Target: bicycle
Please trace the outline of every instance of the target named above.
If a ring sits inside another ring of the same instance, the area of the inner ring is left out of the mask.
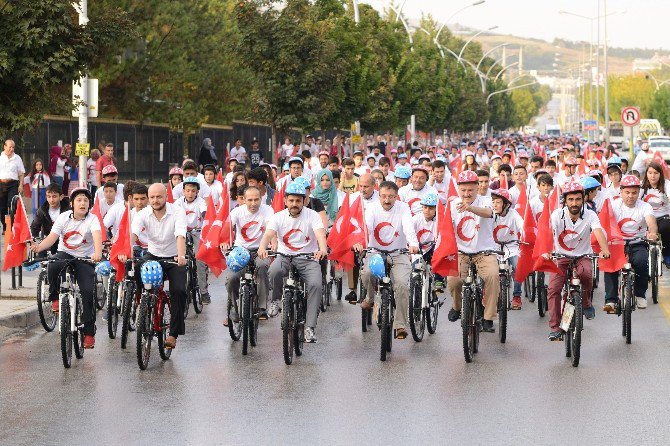
[[[38,314],[42,325],[46,332],[52,332],[55,328],[58,321],[58,316],[53,310],[52,303],[49,299],[49,292],[48,273],[47,269],[48,261],[38,258],[37,254],[29,250],[28,253],[28,259],[23,263],[23,267],[28,271],[32,271],[41,268],[37,281],[37,290],[36,295]],[[43,238],[33,238],[31,243],[38,244]]]
[[[59,300],[59,329],[61,341],[61,353],[63,364],[65,368],[70,368],[72,364],[72,355],[73,349],[77,359],[82,359],[84,354],[83,311],[83,303],[81,294],[75,278],[74,262],[79,261],[95,264],[89,258],[75,258],[67,260],[49,257],[47,263],[56,261],[61,262],[65,262],[62,272],[63,276],[60,283]]]
[[[198,282],[198,277],[197,266],[194,249],[194,235],[196,236],[200,234],[200,230],[192,230],[186,232],[186,247],[187,267],[186,287],[187,291],[187,298],[184,310],[184,319],[188,316],[190,303],[193,303],[194,310],[198,314],[202,313],[204,304],[202,300],[201,293]]]
[[[169,297],[164,290],[164,284],[156,287],[149,284],[143,284],[144,288],[140,299],[139,310],[137,316],[136,326],[137,336],[136,341],[137,359],[140,370],[146,370],[149,362],[152,342],[155,335],[157,340],[160,357],[164,360],[169,360],[173,349],[165,348],[165,342],[167,338],[170,325],[171,306]],[[165,264],[178,265],[176,262],[165,260],[157,260],[161,265]],[[165,274],[163,271],[163,282],[165,278]]]
[[[119,285],[116,281],[116,272],[113,268],[108,278],[107,291],[106,290],[107,301],[106,307],[107,315],[107,322],[108,334],[110,339],[115,339],[117,334],[118,324],[120,313],[123,306],[123,296],[119,289]]]
[[[529,302],[533,303],[536,299],[537,295],[537,291],[536,280],[535,272],[531,272],[524,281],[524,294]]]
[[[367,332],[368,326],[372,326],[372,309],[368,310],[361,308],[361,322],[362,332]],[[357,303],[360,305],[367,295],[367,290],[359,276],[358,285],[358,299]],[[357,263],[359,266],[363,265],[363,260],[366,252],[361,252],[356,254]]]
[[[123,293],[121,311],[121,317],[122,321],[121,328],[121,348],[124,349],[127,347],[128,334],[136,329],[136,322],[137,312],[140,302],[142,293],[138,292],[135,278],[137,265],[142,261],[138,259],[131,259],[126,262],[126,274],[123,281],[119,285],[119,294]]]
[[[636,305],[634,293],[635,271],[629,259],[631,246],[634,242],[642,242],[647,244],[650,252],[654,243],[642,237],[636,237],[629,240],[625,240],[624,249],[627,261],[621,270],[621,280],[619,284],[619,296],[617,304],[617,315],[622,316],[622,335],[628,345],[632,342],[632,312],[636,310]],[[652,290],[652,298],[653,296],[653,288]]]
[[[293,264],[292,260],[296,258],[314,259],[313,254],[307,254],[287,255],[279,253],[270,253],[269,256],[275,256],[280,255],[289,259],[290,266],[288,275],[285,279],[282,291],[282,318],[281,322],[283,354],[285,363],[288,365],[292,364],[294,351],[296,356],[301,356],[304,344],[304,334],[307,302],[305,285],[298,272],[297,267]]]
[[[320,304],[320,312],[326,312],[328,307],[330,306],[330,299],[332,291],[330,283],[332,279],[329,275],[330,274],[330,270],[327,259],[324,259],[320,262],[326,262],[325,268],[322,267],[322,288]]]
[[[431,265],[422,254],[413,256],[412,271],[410,278],[409,310],[409,324],[413,339],[417,342],[422,342],[426,327],[430,334],[434,334],[437,327],[437,320],[440,304],[434,287],[435,277],[432,271]],[[432,249],[432,242],[426,251]]]
[[[593,284],[592,288],[597,290],[599,283],[599,278],[600,274],[599,267],[598,259],[593,257],[592,262],[592,270]]]
[[[563,337],[565,344],[566,357],[571,357],[571,362],[573,367],[578,367],[581,355],[581,350],[583,323],[582,286],[576,270],[576,264],[580,259],[585,258],[591,259],[598,255],[590,254],[579,256],[569,256],[557,253],[551,253],[551,260],[569,259],[566,277],[561,293],[563,306],[560,327],[566,333]]]
[[[487,250],[474,253],[466,253],[459,250],[459,253],[468,258],[468,274],[463,280],[461,315],[461,323],[463,334],[463,348],[465,361],[468,363],[472,362],[474,356],[478,351],[479,339],[482,328],[483,306],[482,302],[483,296],[483,282],[478,276],[473,258],[479,255],[505,255],[502,251]]]
[[[500,283],[500,290],[497,302],[498,321],[499,329],[498,331],[500,342],[505,343],[506,341],[508,314],[512,307],[510,297],[509,288],[512,281],[512,265],[510,264],[509,257],[504,255],[498,255],[497,260],[498,260]],[[505,246],[515,243],[521,243],[517,240],[512,240],[507,242],[499,242],[500,248],[500,252],[504,252]],[[532,283],[534,287],[535,282],[533,278]]]
[[[652,300],[654,304],[658,304],[658,287],[659,277],[662,276],[662,266],[663,262],[662,251],[662,242],[659,240],[655,242],[651,242],[647,241],[649,245],[649,251],[648,255],[649,261],[649,280],[651,284],[651,290]]]
[[[94,299],[95,305],[97,310],[102,310],[107,302],[108,298],[108,286],[105,286],[103,276],[96,274],[95,277],[94,295]],[[107,240],[102,243],[102,260],[109,260],[109,255],[111,250],[112,242],[109,240]]]
[[[544,317],[548,309],[548,287],[545,281],[545,273],[539,271],[533,274],[536,274],[536,292],[538,313],[540,317]]]
[[[257,335],[260,316],[257,289],[255,278],[255,266],[256,252],[252,252],[247,269],[240,279],[239,292],[239,299],[241,303],[242,313],[241,321],[242,327],[242,354],[247,356],[249,343],[254,348],[257,344]],[[233,324],[229,320],[229,328]]]

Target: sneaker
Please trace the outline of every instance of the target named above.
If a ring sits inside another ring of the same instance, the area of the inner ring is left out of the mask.
[[[276,317],[279,314],[280,310],[280,305],[279,301],[272,301],[269,308],[268,313],[268,315],[272,318]]]
[[[603,308],[603,310],[609,314],[616,314],[617,311],[616,304],[615,302],[606,302]]]
[[[521,296],[513,296],[512,301],[512,310],[520,310],[522,306],[522,301]]]
[[[84,348],[87,349],[93,349],[95,344],[95,337],[92,335],[85,335],[84,338]]]
[[[638,309],[646,309],[647,307],[647,302],[646,298],[642,297],[637,297],[636,300]]]
[[[345,300],[347,301],[351,304],[355,305],[357,303],[357,299],[356,292],[353,290],[352,290],[346,295]]]
[[[493,333],[495,332],[495,328],[493,324],[493,321],[491,320],[482,319],[482,331],[484,332]]]
[[[258,316],[259,320],[267,320],[269,317],[267,312],[265,308],[259,308],[258,311]]]
[[[305,327],[304,332],[304,342],[307,343],[316,343],[317,339],[315,335],[315,329],[312,327]]]
[[[201,295],[201,300],[204,305],[209,305],[211,302],[211,298],[209,294],[207,293],[205,293]]]
[[[549,342],[550,341],[561,341],[563,338],[563,332],[561,331],[551,331],[548,337]]]
[[[59,313],[59,300],[54,300],[56,301],[52,301],[52,311],[55,313]]]
[[[592,305],[591,307],[585,308],[584,309],[584,315],[587,320],[591,320],[595,318],[596,314],[595,313],[595,309]]]
[[[461,312],[452,308],[449,311],[448,316],[447,316],[449,321],[451,322],[455,322],[461,318]]]

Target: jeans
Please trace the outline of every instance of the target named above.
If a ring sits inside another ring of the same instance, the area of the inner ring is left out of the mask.
[[[63,186],[64,178],[65,177],[57,176],[53,175],[52,177],[51,175],[51,182],[55,183],[62,187]],[[67,191],[62,192],[67,196]]]
[[[663,245],[662,254],[664,258],[670,256],[670,217],[664,216],[657,219],[658,229]]]
[[[86,262],[73,262],[75,279],[81,294],[83,309],[84,335],[95,335],[96,329],[95,322],[96,316],[94,300],[95,275],[94,266]],[[65,261],[75,258],[66,252],[59,252],[54,255],[60,260],[49,263],[48,269],[49,291],[49,300],[54,301],[58,299],[62,275],[62,272],[67,262]]]
[[[478,274],[484,281],[484,319],[491,321],[497,319],[497,301],[500,290],[499,267],[497,259],[495,255],[487,255],[479,254],[473,258]],[[459,277],[449,277],[447,281],[449,291],[453,299],[452,306],[453,309],[460,311],[461,307],[463,278],[467,277],[469,270],[469,266],[468,257],[459,253]]]
[[[255,275],[254,279],[257,286],[257,299],[259,308],[267,308],[267,301],[269,286],[268,270],[270,265],[269,259],[265,259],[263,260],[256,258],[255,263]],[[227,291],[227,294],[230,300],[237,300],[239,296],[240,282],[240,278],[246,273],[248,268],[245,268],[238,272],[233,272],[229,269],[227,270],[225,283]]]
[[[272,263],[269,269],[269,276],[271,291],[272,301],[280,300],[282,291],[284,278],[288,277],[291,261],[295,264],[298,274],[305,284],[307,297],[306,319],[305,324],[308,327],[316,327],[319,307],[321,299],[322,285],[321,267],[318,261],[305,258],[296,258],[290,259],[279,254]]]
[[[649,273],[648,260],[648,246],[644,243],[637,243],[630,246],[629,260],[635,272],[634,291],[634,297],[644,297],[648,288]],[[619,297],[618,292],[619,272],[614,273],[604,273],[605,291],[606,302],[616,303]]]
[[[514,281],[513,282],[513,296],[521,296],[522,292],[522,283]],[[518,262],[518,256],[511,256],[513,257],[509,257],[510,264],[512,265],[512,277],[514,277]]]

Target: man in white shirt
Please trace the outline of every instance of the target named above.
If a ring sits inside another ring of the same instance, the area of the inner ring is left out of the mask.
[[[429,176],[429,172],[426,167],[419,165],[415,165],[412,169],[412,174],[409,184],[399,189],[398,195],[400,200],[408,204],[412,216],[422,212],[421,199],[428,194],[433,194],[438,195],[438,191],[434,187],[427,184]]]
[[[648,143],[643,143],[640,150],[637,154],[635,158],[632,166],[632,170],[638,172],[640,178],[644,178],[648,164],[652,161],[652,154]]]
[[[269,273],[272,301],[269,314],[272,317],[277,315],[282,292],[284,278],[288,276],[291,265],[295,266],[306,287],[307,293],[307,303],[304,338],[306,343],[312,343],[316,342],[315,330],[321,297],[322,287],[321,267],[318,261],[327,256],[326,233],[323,222],[318,213],[305,207],[306,189],[297,183],[292,183],[286,188],[285,197],[286,209],[273,215],[269,220],[258,250],[258,257],[263,260],[268,258],[267,246],[276,236],[278,243],[277,252],[280,254],[270,266]],[[292,257],[299,254],[313,254],[313,258]]]
[[[633,175],[627,175],[622,178],[620,185],[620,198],[612,201],[612,209],[624,239],[629,240],[636,238],[644,238],[655,241],[658,237],[658,225],[653,213],[653,207],[648,203],[640,200],[640,194],[641,184],[639,179]],[[630,244],[629,261],[635,271],[634,294],[638,308],[643,309],[647,307],[646,292],[648,288],[649,271],[648,264],[648,246],[640,240]],[[616,306],[618,299],[619,272],[604,274],[606,304],[603,310],[609,313],[616,313]]]
[[[584,207],[584,190],[579,182],[569,182],[563,187],[564,206],[552,212],[551,223],[554,240],[554,252],[573,257],[585,256],[593,253],[590,240],[591,231],[593,232],[600,246],[602,258],[609,258],[609,252],[606,237],[602,229],[598,216],[592,211]],[[549,341],[562,340],[563,332],[560,327],[562,308],[562,289],[566,279],[567,269],[572,259],[564,258],[556,261],[557,267],[561,270],[561,274],[552,274],[548,286],[548,302],[550,318],[549,323],[551,331],[549,335]],[[591,297],[592,285],[592,260],[587,257],[581,257],[576,264],[576,271],[580,279],[582,288],[582,303],[584,310],[584,316],[588,319],[593,319],[595,315]]]
[[[5,223],[5,217],[8,213],[13,197],[19,194],[19,185],[23,184],[23,180],[25,173],[25,169],[20,156],[15,153],[15,142],[11,139],[7,139],[4,143],[4,147],[3,151],[0,155],[0,218],[5,231],[7,230]]]
[[[235,231],[235,240],[233,246],[246,248],[253,256],[258,250],[266,228],[270,219],[274,214],[272,207],[262,203],[261,193],[258,187],[249,186],[244,189],[245,204],[232,210],[230,214],[231,223]],[[266,306],[270,285],[268,271],[270,264],[269,260],[256,258],[255,263],[255,278],[257,289],[259,310],[262,319],[267,319]],[[227,271],[225,284],[230,303],[238,300],[240,278],[248,271],[247,267],[238,272]],[[221,243],[221,249],[225,251],[231,248],[230,243]],[[233,305],[230,317],[234,321],[239,317],[235,314]]]
[[[411,255],[419,252],[419,244],[409,210],[409,206],[405,203],[398,200],[398,186],[394,183],[385,181],[380,184],[379,200],[368,207],[365,213],[365,222],[368,234],[368,247],[379,250],[384,253],[390,266],[388,274],[392,281],[396,305],[394,316],[394,327],[395,337],[399,339],[405,339],[407,335],[409,284],[408,279],[411,272],[411,266],[409,256],[397,251],[408,248]],[[361,309],[372,310],[374,303],[373,297],[372,276],[369,266],[370,256],[366,256],[361,272],[361,280],[368,293],[367,297],[361,302]],[[357,244],[352,248],[358,252],[363,250],[363,245]]]
[[[494,221],[491,201],[477,193],[478,185],[478,175],[473,171],[465,171],[460,173],[457,181],[460,198],[454,200],[450,203],[452,219],[459,253],[459,277],[452,276],[447,279],[448,288],[453,300],[448,316],[448,321],[455,322],[461,317],[462,291],[463,278],[467,277],[469,270],[469,257],[461,253],[477,254],[472,259],[476,266],[478,274],[484,281],[484,315],[481,329],[486,332],[495,332],[493,322],[497,316],[497,302],[500,286],[498,264],[496,255],[491,253],[485,255],[484,251],[496,251],[500,248],[495,242],[493,235]]]
[[[247,158],[246,149],[242,146],[241,139],[237,138],[234,143],[234,147],[230,151],[229,157],[236,159],[240,163],[245,163]]]
[[[160,260],[176,261],[177,265],[162,262],[162,268],[169,281],[169,291],[171,311],[169,335],[165,342],[165,347],[171,349],[175,347],[178,336],[185,334],[184,313],[186,302],[186,249],[185,240],[187,225],[185,212],[180,208],[167,202],[167,191],[164,185],[156,183],[149,187],[149,205],[135,215],[131,225],[132,239],[133,244],[137,243],[140,234],[145,231],[148,247],[144,259],[162,261]],[[124,262],[128,259],[124,256],[119,256],[119,261]]]

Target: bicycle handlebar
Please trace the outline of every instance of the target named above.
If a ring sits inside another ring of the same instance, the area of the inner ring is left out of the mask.
[[[599,258],[599,254],[586,254],[578,256],[571,256],[555,252],[553,252],[550,257],[555,260],[562,259],[578,260],[582,258],[586,258],[590,259]]]
[[[505,255],[505,252],[501,250],[485,250],[477,252],[471,253],[467,253],[463,251],[459,250],[458,251],[459,253],[465,255],[470,258],[480,255],[494,255],[492,254],[499,255]]]

